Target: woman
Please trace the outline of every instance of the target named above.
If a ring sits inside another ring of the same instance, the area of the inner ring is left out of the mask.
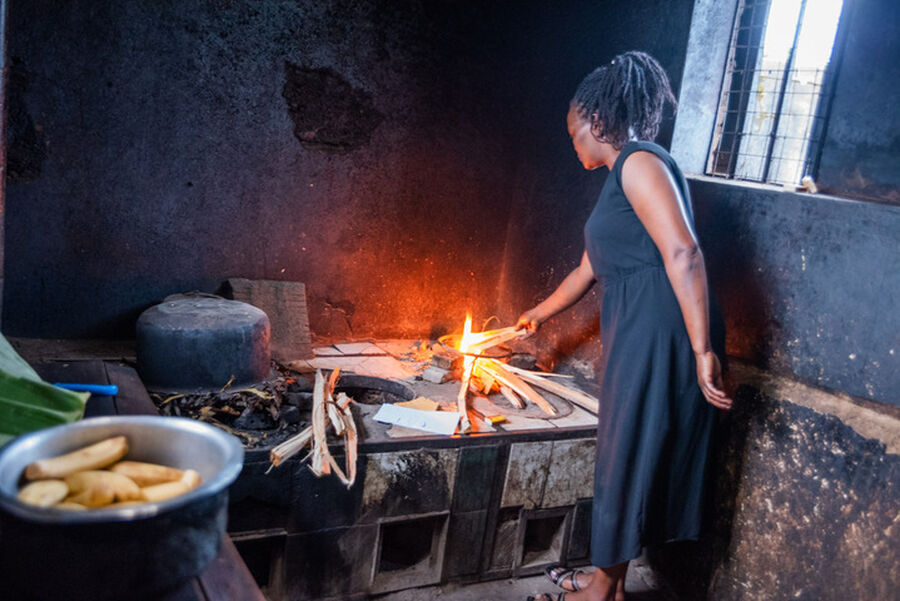
[[[591,563],[597,568],[593,574],[559,567],[546,572],[552,581],[570,593],[537,596],[534,601],[623,601],[626,567],[647,545],[698,538],[703,493],[716,408],[730,409],[732,401],[723,390],[720,363],[711,341],[709,301],[704,260],[697,241],[686,181],[670,154],[651,141],[657,133],[665,102],[676,103],[666,75],[656,60],[642,52],[627,52],[589,74],[578,87],[567,114],[568,133],[585,170],[606,166],[610,171],[595,207],[584,228],[586,248],[580,263],[548,298],[519,317],[517,327],[534,331],[547,319],[574,304],[598,280],[603,287],[601,330],[604,345],[591,533]]]

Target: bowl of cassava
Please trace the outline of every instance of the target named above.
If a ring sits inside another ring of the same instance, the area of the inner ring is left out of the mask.
[[[244,450],[237,438],[204,423],[183,418],[152,416],[118,416],[92,418],[19,436],[0,449],[0,581],[17,601],[55,599],[77,601],[150,600],[185,586],[190,579],[196,577],[217,554],[225,531],[228,488],[242,470]]]

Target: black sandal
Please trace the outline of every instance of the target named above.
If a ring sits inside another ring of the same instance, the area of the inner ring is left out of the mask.
[[[581,590],[577,578],[579,574],[584,574],[585,572],[579,569],[570,569],[560,565],[556,565],[545,568],[544,572],[548,579],[555,585],[567,592],[577,592]],[[569,587],[565,586],[567,580],[570,582]]]
[[[538,597],[530,596],[527,597],[526,601],[564,601],[567,594],[567,592],[563,592],[554,598],[551,594],[545,593],[540,594]]]

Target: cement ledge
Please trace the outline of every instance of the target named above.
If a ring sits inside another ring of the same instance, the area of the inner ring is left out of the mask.
[[[849,395],[828,392],[782,376],[777,376],[747,364],[733,360],[729,365],[730,376],[736,383],[749,385],[774,398],[809,408],[819,413],[836,417],[860,435],[866,438],[877,440],[885,445],[887,454],[900,454],[900,418],[858,405]]]

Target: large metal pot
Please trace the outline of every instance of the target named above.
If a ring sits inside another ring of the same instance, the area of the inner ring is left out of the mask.
[[[0,450],[0,582],[5,590],[3,597],[19,601],[54,600],[89,601],[133,599],[153,599],[197,576],[217,554],[226,523],[227,489],[242,469],[244,450],[236,438],[214,427],[189,419],[153,416],[118,416],[89,419],[20,436]],[[119,508],[75,511],[38,508],[18,502],[16,496],[25,466],[37,459],[60,455],[115,435],[125,435],[130,443],[127,458],[199,471],[204,484],[184,495],[161,502]]]

